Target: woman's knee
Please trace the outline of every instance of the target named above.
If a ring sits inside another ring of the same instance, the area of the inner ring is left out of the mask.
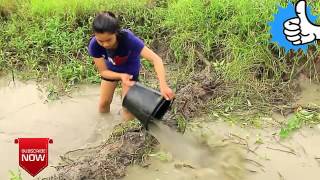
[[[106,107],[109,112],[110,105],[112,102],[114,92],[117,85],[117,82],[102,81],[101,84],[100,96],[99,105],[100,110],[104,111],[104,110]]]
[[[112,99],[101,99],[100,102],[100,106],[110,106],[112,102]]]
[[[99,111],[102,113],[111,111],[110,110],[110,106],[112,102],[112,99],[102,99],[101,101],[100,99],[99,106]]]

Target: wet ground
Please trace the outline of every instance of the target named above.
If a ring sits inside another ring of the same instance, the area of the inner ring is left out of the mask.
[[[271,129],[267,130],[245,129],[235,126],[229,125],[224,122],[215,122],[211,123],[205,122],[206,123],[196,124],[215,132],[216,134],[221,136],[226,141],[239,145],[245,153],[245,177],[242,179],[253,180],[268,180],[272,179],[277,180],[299,180],[304,179],[313,180],[317,180],[319,176],[320,164],[320,126],[313,129],[305,128],[294,134],[292,138],[284,141],[280,141],[277,135],[280,130]],[[129,168],[127,176],[124,180],[163,180],[167,179],[178,180],[190,180],[199,179],[204,180],[209,176],[212,180],[228,179],[226,178],[216,177],[214,172],[216,171],[215,165],[224,163],[220,161],[216,161],[206,168],[189,168],[194,166],[190,161],[187,163],[179,158],[172,156],[170,160],[166,162],[162,161],[158,158],[152,158],[148,168],[143,168],[136,166]],[[193,156],[189,149],[179,143],[175,147],[180,149],[180,156]],[[221,156],[221,154],[212,154],[212,156]],[[203,158],[202,161],[207,161],[207,158]],[[226,152],[231,151],[230,149],[225,149]],[[181,166],[181,164],[187,164],[187,166]]]
[[[314,126],[313,128],[305,127],[297,131],[287,139],[281,141],[279,137],[280,128],[279,123],[286,121],[291,115],[284,117],[280,114],[273,113],[272,118],[267,116],[264,120],[266,127],[262,129],[244,128],[221,121],[204,118],[199,119],[190,124],[188,128],[187,134],[193,134],[195,129],[201,129],[201,131],[206,131],[213,132],[213,136],[219,137],[211,144],[218,144],[222,141],[231,143],[236,145],[242,149],[244,161],[233,162],[240,167],[244,164],[244,177],[238,177],[230,178],[223,176],[218,176],[219,170],[216,166],[224,163],[229,164],[225,161],[217,160],[203,168],[200,168],[196,165],[205,147],[201,146],[189,141],[187,137],[167,132],[163,130],[158,132],[153,133],[160,141],[160,152],[166,154],[167,158],[157,156],[151,158],[150,165],[146,168],[135,166],[128,169],[127,177],[123,180],[164,180],[168,179],[173,180],[205,180],[209,178],[211,180],[243,179],[252,180],[300,180],[302,179],[315,180],[319,179],[320,163],[320,125]],[[311,104],[320,106],[320,84],[311,83],[303,77],[300,77],[301,94],[297,98],[296,105],[306,105]],[[224,152],[210,154],[213,156],[225,156],[226,153],[233,158],[239,158],[242,154],[226,147]],[[209,157],[202,157],[201,162],[207,162]],[[240,156],[229,155],[233,151]]]
[[[302,74],[299,79],[299,82],[301,90],[301,94],[298,96],[297,101],[296,103],[301,105],[314,104],[320,106],[320,85],[319,83],[309,82],[311,81],[304,76]]]
[[[113,106],[111,108],[111,114],[99,115],[97,108],[99,93],[99,86],[82,86],[70,97],[63,97],[59,100],[51,102],[46,102],[46,94],[41,92],[41,89],[33,82],[22,83],[17,81],[13,82],[3,77],[0,81],[0,175],[0,179],[9,179],[9,169],[17,172],[18,166],[18,145],[13,143],[15,138],[38,137],[45,137],[53,139],[53,144],[49,144],[49,166],[36,177],[46,176],[52,172],[55,168],[49,167],[56,165],[60,159],[59,156],[71,150],[97,145],[106,140],[113,127],[121,121],[119,110],[121,106],[120,99],[114,98]],[[32,179],[30,175],[26,174],[22,169],[21,173],[24,180]]]
[[[162,180],[166,179],[181,180],[206,180],[211,179],[222,180],[243,180],[245,171],[243,151],[238,145],[223,141],[222,136],[197,127],[187,132],[183,135],[172,130],[160,123],[157,124],[158,128],[150,127],[150,132],[157,138],[160,143],[159,149],[159,153],[151,154],[150,164],[145,168],[134,166],[128,169],[127,177],[123,180]]]
[[[320,168],[320,125],[311,128],[304,127],[285,140],[279,140],[280,123],[286,121],[287,117],[274,113],[272,117],[267,117],[263,120],[269,126],[262,129],[244,128],[215,119],[200,118],[189,125],[185,135],[179,134],[160,124],[153,129],[152,133],[160,142],[159,151],[167,155],[154,154],[150,161],[145,162],[145,167],[135,166],[130,167],[124,180],[191,180],[195,179],[200,180],[236,180],[240,179],[259,180],[275,179],[284,180],[298,180],[302,179],[317,180]],[[16,170],[18,166],[18,145],[13,143],[15,138],[24,137],[48,137],[53,139],[54,143],[49,146],[49,166],[53,166],[58,163],[60,155],[72,150],[97,145],[106,140],[115,125],[120,123],[119,111],[120,107],[120,100],[115,98],[110,115],[101,116],[97,111],[97,105],[99,93],[99,86],[83,86],[70,97],[65,97],[53,102],[46,102],[45,96],[34,83],[11,82],[2,78],[0,82],[0,146],[6,148],[0,148],[0,179],[7,179],[9,170]],[[301,105],[313,104],[320,105],[320,85],[312,83],[302,77],[300,83],[302,92],[297,99],[296,104]],[[47,176],[55,169],[48,167],[39,176]],[[23,170],[23,179],[32,179]],[[208,136],[200,136],[204,134],[208,132]]]

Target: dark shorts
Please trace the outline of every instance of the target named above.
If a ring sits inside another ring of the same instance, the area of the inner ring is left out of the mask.
[[[119,80],[105,78],[101,76],[100,77],[101,79],[107,81],[113,82],[117,82],[121,80]],[[133,76],[132,80],[135,81],[139,81],[139,76]]]

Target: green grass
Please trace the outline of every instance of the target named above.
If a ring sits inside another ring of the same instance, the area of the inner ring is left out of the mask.
[[[222,0],[218,2],[214,2],[199,0],[167,0],[157,1],[137,0],[131,1],[127,0],[118,2],[110,0],[105,1],[73,0],[69,1],[57,0],[31,0],[18,4],[14,1],[2,0],[6,6],[0,8],[14,13],[9,20],[1,22],[1,38],[5,45],[1,49],[8,55],[1,58],[1,68],[10,68],[21,69],[32,73],[49,71],[47,65],[53,63],[62,65],[79,60],[87,59],[86,46],[91,35],[90,26],[95,13],[104,10],[113,10],[119,15],[124,27],[133,29],[135,33],[143,38],[149,45],[156,39],[164,39],[174,57],[173,61],[185,64],[185,74],[193,72],[198,59],[197,52],[201,53],[212,63],[225,62],[221,68],[216,70],[223,72],[228,79],[239,81],[245,81],[252,78],[254,71],[258,64],[263,64],[266,70],[273,71],[274,78],[280,78],[281,73],[289,69],[280,65],[282,61],[276,59],[285,59],[284,54],[274,54],[274,50],[270,48],[267,22],[272,20],[272,14],[276,12],[276,4],[280,3],[284,5],[285,3],[278,0],[261,0],[257,1],[251,0]],[[14,57],[14,62],[4,63],[7,56]],[[75,78],[66,77],[65,81],[79,79],[79,74],[75,73]],[[319,2],[314,4],[315,9],[319,6]]]
[[[276,3],[285,4],[278,0],[261,0],[257,1],[253,0],[222,0],[218,2],[203,1],[197,0],[181,0],[169,2],[168,12],[164,24],[169,28],[174,30],[170,40],[170,46],[175,56],[177,61],[187,61],[190,59],[196,59],[195,51],[201,51],[209,61],[214,62],[226,60],[229,64],[225,67],[224,72],[226,77],[231,80],[244,81],[250,79],[252,76],[251,72],[255,65],[263,63],[267,69],[275,70],[274,74],[279,75],[284,69],[276,69],[276,66],[280,66],[280,61],[276,62],[278,58],[284,58],[284,55],[278,56],[274,56],[272,50],[269,46],[269,42],[270,36],[268,32],[267,22],[272,20],[272,16],[276,11]]]
[[[140,13],[145,13],[148,7],[144,7],[147,1],[128,1],[126,0],[119,3],[115,1],[87,1],[73,0],[69,1],[55,0],[50,0],[46,1],[38,0],[22,1],[19,5],[12,1],[6,1],[2,0],[6,6],[0,6],[0,12],[5,11],[12,12],[7,20],[0,20],[0,43],[0,71],[10,72],[14,70],[20,78],[27,79],[36,79],[40,81],[49,81],[56,83],[55,86],[58,86],[58,92],[62,92],[78,83],[85,82],[89,82],[94,83],[99,82],[99,77],[92,63],[92,59],[87,55],[87,45],[89,40],[92,35],[91,28],[91,23],[95,13],[104,10],[115,10],[124,9],[121,13],[126,17],[130,17],[135,14],[139,15],[137,10],[142,8],[146,9]],[[13,6],[18,7],[15,11],[11,10]],[[124,20],[123,25],[129,24],[127,20]],[[6,4],[12,4],[11,6]]]
[[[39,0],[31,0],[29,4],[28,4],[31,11],[33,15],[48,15],[65,14],[66,12],[70,12],[75,15],[81,12],[85,12],[89,10],[97,9],[99,5],[103,1],[95,0],[97,1],[83,0],[71,0],[67,1],[61,0],[45,0],[47,1]]]
[[[13,172],[11,169],[9,172],[10,174],[10,178],[9,176],[10,180],[22,180],[21,173],[19,169],[17,172]]]
[[[127,133],[128,129],[139,129],[143,126],[142,125],[137,119],[136,119],[126,122],[120,124],[115,127],[113,131],[111,136],[116,136],[114,137],[122,136],[126,131]]]
[[[5,19],[13,13],[16,12],[18,5],[18,0],[0,0],[0,19]]]
[[[279,134],[282,139],[288,138],[292,133],[298,129],[299,129],[304,125],[320,124],[320,113],[316,111],[308,110],[306,110],[301,108],[296,112],[295,112],[293,116],[290,118],[288,120],[286,124],[281,130]]]
[[[163,151],[160,150],[160,151],[153,153],[148,154],[149,157],[155,157],[161,161],[165,162],[169,162],[173,160],[173,158],[171,154],[167,152]]]
[[[24,1],[10,0],[0,0],[0,71],[9,73],[13,70],[17,76],[24,79],[34,79],[52,84],[51,90],[54,97],[61,92],[67,91],[78,83],[89,82],[94,83],[99,82],[99,77],[87,52],[87,46],[92,33],[90,27],[96,12],[108,10],[114,11],[120,17],[123,28],[129,28],[144,40],[150,47],[155,41],[170,52],[170,63],[176,63],[180,67],[176,75],[179,82],[184,81],[199,71],[200,53],[212,66],[212,70],[222,74],[224,79],[231,82],[235,87],[229,100],[222,100],[222,109],[229,107],[235,109],[246,104],[248,96],[254,105],[267,104],[268,94],[264,94],[265,84],[274,84],[281,83],[284,74],[288,74],[291,80],[301,66],[313,68],[313,59],[318,56],[319,48],[314,48],[306,57],[296,54],[291,58],[275,45],[269,45],[270,36],[268,30],[267,22],[272,21],[273,15],[277,10],[276,5],[280,4],[285,7],[287,1],[283,0],[222,0],[218,1],[200,0],[124,0],[120,1],[110,0],[72,0],[68,1],[60,0],[32,0]],[[320,2],[312,3],[314,13],[319,13]],[[153,70],[152,64],[142,61],[143,66],[148,70]],[[264,69],[263,73],[259,79],[255,78],[259,69]]]

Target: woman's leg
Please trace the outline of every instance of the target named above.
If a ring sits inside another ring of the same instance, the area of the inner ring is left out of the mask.
[[[99,107],[99,112],[101,113],[105,113],[110,112],[110,105],[112,101],[114,92],[117,85],[117,81],[111,81],[101,80],[100,94]]]
[[[122,110],[123,108],[123,113],[122,115],[124,120],[127,121],[133,120],[135,118],[134,115],[131,114],[127,109],[123,107]],[[123,99],[127,93],[130,87],[126,86],[122,84],[122,102],[123,100]]]

